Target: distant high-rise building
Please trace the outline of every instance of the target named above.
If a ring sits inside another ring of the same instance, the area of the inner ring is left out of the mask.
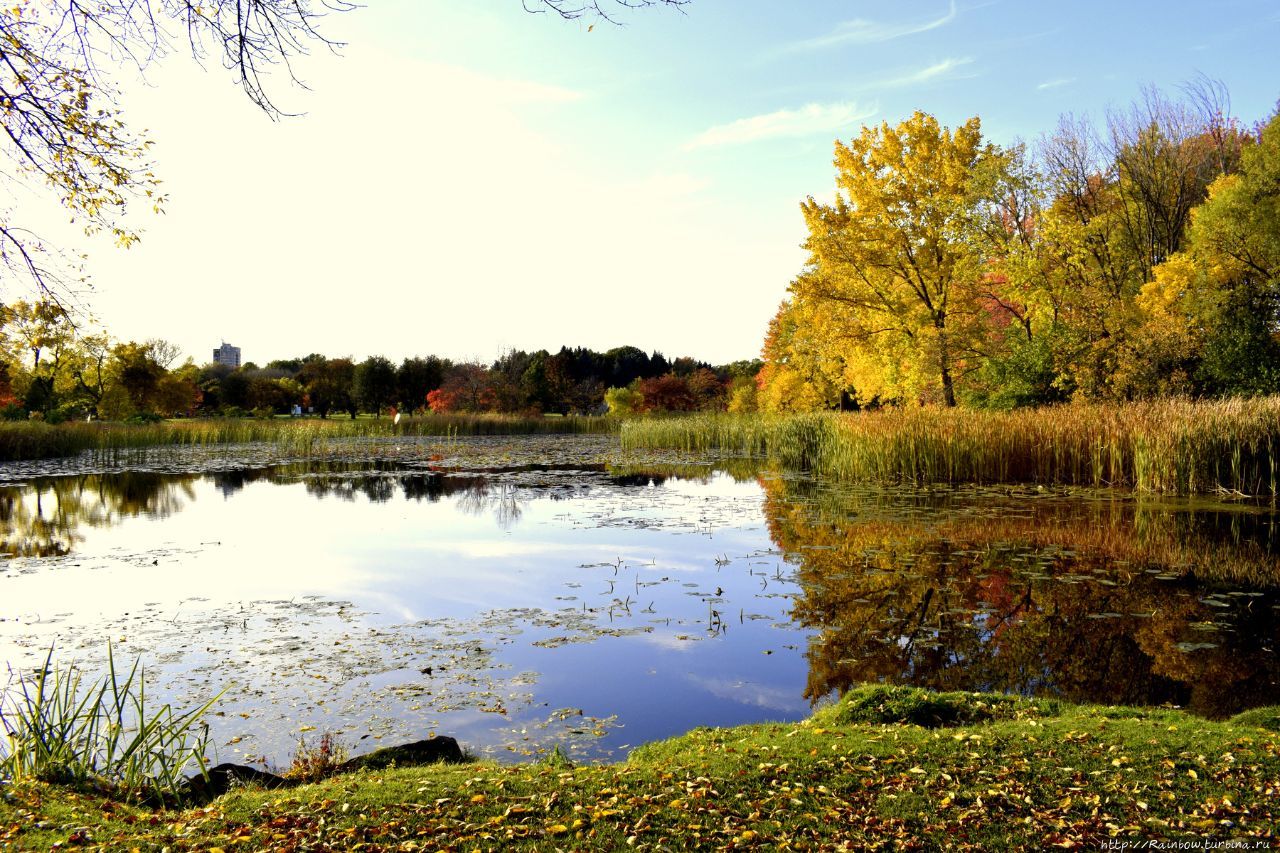
[[[235,369],[241,366],[241,348],[229,344],[224,341],[221,346],[213,351],[213,359],[215,363],[221,364]]]

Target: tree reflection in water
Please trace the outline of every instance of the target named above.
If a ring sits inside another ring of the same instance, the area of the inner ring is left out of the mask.
[[[129,517],[143,516],[165,518],[178,511],[194,497],[193,483],[197,477],[137,472],[125,472],[103,475],[84,475],[37,479],[25,485],[0,487],[0,553],[7,557],[55,557],[68,555],[83,538],[82,529],[110,527]]]
[[[1209,717],[1223,717],[1245,708],[1280,702],[1280,670],[1275,652],[1280,635],[1280,565],[1270,509],[1135,501],[1119,498],[969,491],[934,493],[824,489],[804,480],[764,479],[766,513],[773,538],[795,564],[801,589],[792,613],[798,623],[815,631],[808,648],[809,672],[805,695],[811,702],[860,682],[888,681],[942,689],[987,690],[1058,696],[1077,702],[1182,705]]]
[[[260,469],[234,470],[202,475],[179,475],[144,472],[132,472],[40,478],[21,485],[0,487],[0,554],[10,557],[57,557],[69,555],[84,539],[84,528],[107,528],[133,515],[165,518],[177,512],[195,498],[194,483],[206,476],[226,498],[257,482],[281,483],[302,482],[307,492],[316,497],[352,501],[362,497],[372,503],[386,503],[401,495],[407,500],[435,502],[447,497],[457,497],[460,510],[477,516],[491,513],[501,529],[509,529],[521,519],[523,504],[534,497],[563,498],[582,491],[563,482],[539,483],[536,476],[523,482],[512,482],[510,472],[498,471],[476,474],[434,470],[412,471],[386,463],[323,463],[279,465]]]

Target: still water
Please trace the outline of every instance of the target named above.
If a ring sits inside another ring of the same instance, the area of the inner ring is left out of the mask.
[[[1179,705],[1214,718],[1280,700],[1280,535],[1270,506],[1033,489],[842,488],[740,461],[727,465],[604,465],[528,438],[522,464],[380,461],[231,465],[201,472],[113,471],[42,476],[10,470],[0,498],[0,661],[30,672],[54,645],[57,658],[99,668],[110,641],[118,659],[142,658],[152,696],[186,706],[225,690],[210,720],[219,760],[287,762],[300,734],[334,730],[356,752],[434,732],[453,735],[478,754],[520,758],[558,746],[580,759],[618,758],[632,746],[699,726],[800,719],[817,702],[861,680],[1059,696],[1078,701]]]

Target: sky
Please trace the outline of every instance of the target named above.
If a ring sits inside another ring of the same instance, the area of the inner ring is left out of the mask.
[[[126,252],[54,224],[46,234],[86,253],[94,287],[86,301],[94,317],[120,340],[165,338],[203,364],[222,340],[241,347],[245,360],[259,363],[317,352],[337,357],[437,355],[488,362],[507,349],[633,346],[720,363],[757,357],[766,326],[805,259],[800,201],[834,195],[833,141],[854,137],[863,125],[901,122],[919,108],[951,127],[976,114],[994,143],[1033,142],[1069,111],[1101,120],[1152,84],[1169,91],[1199,73],[1227,84],[1234,114],[1250,123],[1270,116],[1280,96],[1280,5],[1273,0],[1019,2],[1015,0],[693,0],[682,9],[623,10],[621,26],[525,13],[519,0],[368,0],[367,7],[324,20],[324,34],[346,44],[337,55],[319,49],[295,65],[306,91],[281,82],[271,94],[296,116],[273,122],[253,106],[216,62],[204,70],[179,52],[148,70],[145,80],[119,77],[126,117],[155,141],[154,158],[169,198],[163,215],[135,215],[144,239]],[[20,212],[48,218],[29,198]]]

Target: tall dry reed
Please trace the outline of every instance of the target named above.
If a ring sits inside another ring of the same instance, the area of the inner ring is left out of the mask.
[[[784,415],[739,415],[713,414],[627,421],[622,430],[623,448],[671,448],[695,451],[716,449],[773,458],[785,466],[852,481],[931,483],[1035,483],[1130,488],[1145,491],[1187,494],[1219,491],[1273,496],[1280,492],[1280,397],[1203,402],[1172,400],[1123,404],[1078,404],[1003,412],[961,409],[911,408],[875,412]]]

